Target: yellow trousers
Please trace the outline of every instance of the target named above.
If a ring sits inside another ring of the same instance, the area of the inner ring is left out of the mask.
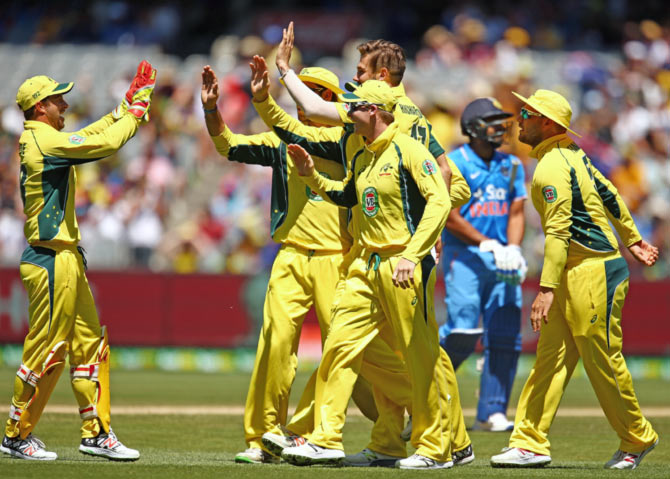
[[[29,299],[29,330],[24,342],[22,358],[22,369],[31,371],[37,375],[41,374],[47,356],[56,344],[66,340],[69,351],[69,362],[72,367],[94,363],[100,341],[101,329],[92,294],[86,277],[82,256],[74,246],[29,246],[21,257],[20,274]],[[101,430],[97,418],[83,412],[91,409],[91,405],[96,404],[97,384],[88,378],[72,378],[71,384],[83,421],[81,432],[83,437],[96,437]],[[24,409],[34,392],[34,387],[17,376],[11,405],[18,410]],[[18,419],[10,417],[6,424],[5,435],[15,438],[19,433]]]
[[[555,290],[553,303],[548,315],[548,323],[542,326],[535,364],[521,394],[515,420],[515,428],[510,439],[510,445],[546,455],[550,454],[549,430],[564,391],[580,357],[601,406],[610,424],[620,438],[620,449],[629,452],[640,452],[655,442],[659,437],[641,412],[633,387],[632,379],[622,354],[621,314],[629,283],[627,266],[623,258],[617,255],[608,260],[594,260],[566,267],[560,284]]]
[[[413,427],[412,442],[418,453],[439,461],[446,461],[451,459],[450,434],[450,406],[442,398],[447,397],[447,373],[441,358],[433,307],[433,288],[428,287],[435,279],[432,258],[415,267],[413,288],[403,289],[394,286],[391,278],[399,256],[382,258],[375,253],[364,251],[350,266],[344,286],[344,292],[332,318],[331,330],[326,341],[316,383],[315,429],[310,438],[313,443],[327,448],[342,449],[342,429],[345,419],[347,406],[355,381],[362,369],[364,359],[374,359],[374,350],[365,355],[367,347],[388,328],[392,331],[395,343],[404,359],[409,378],[411,411],[413,415]],[[387,398],[384,402],[382,388],[372,383],[381,419],[386,416],[385,410],[395,408],[395,424],[386,424],[386,429],[399,432],[402,428],[402,405]],[[404,384],[385,384],[386,388],[404,388]],[[388,370],[388,366],[371,360],[381,370]],[[378,441],[373,430],[373,442]],[[378,452],[391,453],[377,448]]]
[[[324,253],[311,251],[285,244],[280,248],[273,265],[264,303],[264,321],[258,344],[256,357],[247,397],[244,418],[245,439],[249,447],[262,448],[261,437],[264,432],[281,433],[280,426],[286,424],[288,412],[288,401],[298,362],[297,353],[303,320],[310,308],[314,306],[321,331],[322,344],[329,329],[331,306],[339,276],[343,255],[339,253]],[[294,422],[287,427],[299,434],[313,428],[313,415],[299,413],[308,409],[314,400],[316,370],[301,396]],[[376,416],[376,410],[370,393],[360,395],[369,398],[366,404],[360,405],[361,409]],[[357,387],[364,388],[362,381]]]

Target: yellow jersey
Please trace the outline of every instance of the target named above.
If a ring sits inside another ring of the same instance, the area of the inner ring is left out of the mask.
[[[563,134],[546,139],[532,150],[530,155],[539,160],[531,184],[531,199],[540,216],[545,235],[544,262],[540,285],[553,288],[559,285],[561,276],[566,265],[573,266],[586,260],[619,256],[618,243],[609,222],[614,225],[625,246],[630,246],[641,239],[630,213],[614,186],[594,167],[585,153],[567,135]]]
[[[127,114],[117,121],[109,114],[80,131],[70,133],[58,131],[50,125],[40,121],[24,121],[24,131],[19,140],[20,172],[20,190],[26,217],[24,232],[27,242],[32,245],[54,243],[76,245],[81,240],[75,210],[76,165],[99,160],[116,152],[136,133],[139,121],[131,114]]]
[[[429,254],[444,227],[451,204],[445,183],[430,151],[417,141],[399,131],[398,125],[394,122],[375,140],[358,151],[351,160],[351,168],[344,182],[330,180],[320,175],[316,169],[311,177],[303,177],[305,182],[335,204],[357,209],[358,213],[352,219],[358,223],[356,229],[359,233],[361,246],[367,249],[390,255],[399,254],[416,264]]]
[[[286,144],[282,142],[276,134],[269,132],[253,135],[235,134],[226,126],[221,134],[212,138],[218,152],[232,161],[272,167],[271,219],[271,233],[275,242],[291,244],[308,250],[331,251],[346,251],[350,248],[352,241],[347,229],[347,210],[326,202],[299,179],[297,169],[287,153]],[[345,177],[344,161],[341,154],[325,148],[313,159],[324,176],[339,181]]]

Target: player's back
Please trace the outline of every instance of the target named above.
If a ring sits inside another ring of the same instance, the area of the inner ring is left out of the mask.
[[[445,151],[432,135],[432,127],[427,119],[420,110],[406,94],[403,84],[400,84],[392,89],[397,101],[393,114],[395,120],[399,125],[400,130],[423,144],[431,153],[435,158]]]
[[[533,204],[540,214],[545,233],[570,240],[569,257],[577,260],[586,257],[609,255],[618,251],[618,243],[610,226],[606,209],[616,218],[621,212],[614,195],[599,178],[603,178],[583,151],[566,135],[548,143],[542,151],[532,182],[532,196]]]

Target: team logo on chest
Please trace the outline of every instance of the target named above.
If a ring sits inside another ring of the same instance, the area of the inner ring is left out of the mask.
[[[379,174],[379,176],[390,176],[392,173],[393,169],[393,165],[391,163],[387,163],[380,169]]]
[[[363,191],[361,201],[363,212],[369,217],[374,217],[379,210],[379,206],[378,193],[374,187],[368,187]]]
[[[323,201],[323,199],[318,193],[314,191],[308,186],[306,186],[305,192],[309,200],[318,201]],[[324,177],[329,179],[331,178],[328,174],[323,172],[319,172],[320,175]]]

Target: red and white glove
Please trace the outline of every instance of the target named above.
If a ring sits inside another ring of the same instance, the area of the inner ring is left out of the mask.
[[[135,76],[125,96],[124,100],[128,102],[128,107],[127,111],[139,119],[145,122],[149,120],[149,111],[156,80],[156,69],[144,59],[139,65]]]

